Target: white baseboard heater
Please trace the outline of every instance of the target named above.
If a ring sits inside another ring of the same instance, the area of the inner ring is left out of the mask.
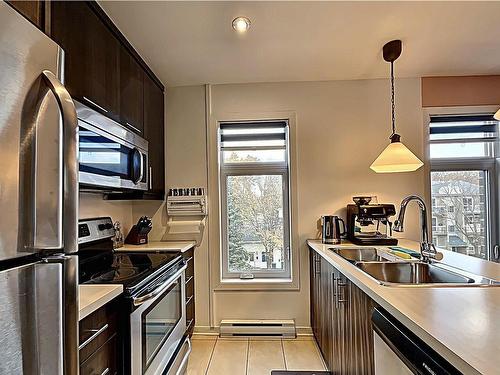
[[[219,332],[220,337],[243,337],[247,336],[258,337],[294,338],[296,338],[296,329],[294,320],[221,320]]]

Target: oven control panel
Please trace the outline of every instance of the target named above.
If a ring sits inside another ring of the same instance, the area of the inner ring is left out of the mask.
[[[79,220],[78,231],[78,243],[80,244],[113,237],[115,236],[115,231],[111,217],[98,217],[100,218],[83,219]]]

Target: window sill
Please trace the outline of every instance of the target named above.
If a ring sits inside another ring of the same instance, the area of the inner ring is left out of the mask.
[[[219,291],[257,290],[284,290],[288,291],[293,290],[299,290],[298,280],[288,279],[272,279],[268,278],[254,279],[234,279],[227,279],[221,280],[214,290]]]

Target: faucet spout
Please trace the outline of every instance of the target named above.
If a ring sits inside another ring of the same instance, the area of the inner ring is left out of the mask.
[[[421,247],[422,259],[428,262],[430,257],[435,259],[440,258],[433,244],[430,243],[429,236],[426,205],[423,199],[416,195],[411,195],[404,198],[401,203],[400,208],[399,214],[394,224],[394,230],[398,232],[404,231],[404,221],[407,207],[410,202],[415,201],[418,205],[420,209],[420,218],[421,240],[420,249]]]

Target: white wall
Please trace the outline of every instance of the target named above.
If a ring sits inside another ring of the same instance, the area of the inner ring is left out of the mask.
[[[362,80],[354,81],[222,85],[210,86],[211,123],[235,117],[250,118],[255,114],[270,112],[294,112],[296,117],[296,165],[292,166],[296,171],[297,213],[295,217],[298,241],[292,250],[300,252],[300,264],[295,266],[300,277],[300,291],[213,291],[209,283],[218,277],[218,269],[210,271],[210,260],[219,255],[219,246],[215,245],[208,249],[206,235],[203,246],[196,251],[196,268],[197,326],[201,328],[219,324],[221,319],[294,318],[298,326],[309,326],[308,252],[305,243],[306,239],[315,237],[317,232],[317,219],[323,214],[339,214],[345,217],[345,207],[354,195],[364,194],[377,195],[380,202],[399,204],[403,196],[414,193],[424,195],[423,171],[399,174],[376,174],[369,169],[370,164],[387,144],[390,128],[389,84],[387,80]],[[170,88],[167,93],[167,185],[191,185],[207,186],[206,151],[205,90],[203,86]],[[396,82],[397,123],[403,142],[419,156],[423,158],[423,125],[419,79],[401,79]],[[419,237],[416,209],[408,211],[406,238],[415,239]],[[212,197],[218,191],[208,191]],[[216,238],[212,238],[211,243],[218,242]]]

